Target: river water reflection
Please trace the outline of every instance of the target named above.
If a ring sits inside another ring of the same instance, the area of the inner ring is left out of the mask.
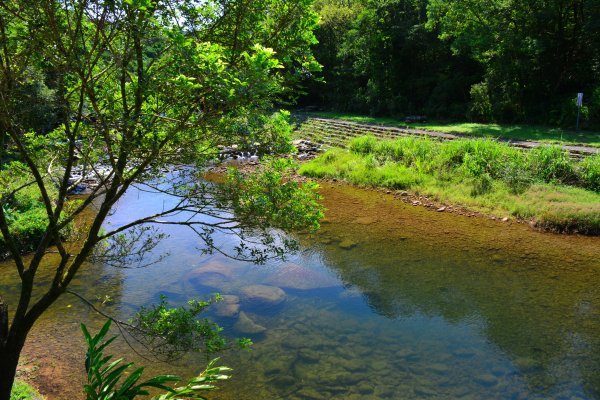
[[[511,225],[478,218],[470,218],[408,206],[389,195],[326,183],[322,189],[328,211],[320,233],[300,238],[303,250],[286,261],[257,266],[199,254],[197,239],[183,228],[174,228],[159,250],[171,253],[158,264],[142,269],[116,269],[100,265],[89,265],[73,287],[91,299],[109,295],[115,302],[104,306],[107,311],[126,319],[139,306],[152,304],[164,293],[175,303],[216,292],[239,297],[241,316],[223,317],[212,314],[230,336],[247,336],[248,327],[266,331],[250,335],[256,342],[251,352],[229,352],[221,362],[234,367],[234,376],[212,399],[237,399],[600,399],[600,239],[537,233],[523,225]],[[39,322],[27,345],[24,367],[35,365],[37,382],[51,398],[80,398],[84,346],[77,325],[81,320],[96,328],[103,321],[73,298],[64,298]],[[200,371],[206,358],[188,355],[174,367],[141,359],[122,342],[112,348],[125,358],[149,365],[148,372],[175,372],[189,376]],[[162,196],[130,191],[110,220],[115,225],[163,204]],[[285,301],[256,302],[249,285],[279,286],[285,293]],[[14,291],[15,278],[9,265],[3,265],[0,292]]]

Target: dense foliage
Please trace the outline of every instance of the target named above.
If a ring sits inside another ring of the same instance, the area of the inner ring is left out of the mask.
[[[587,126],[600,126],[600,72],[597,67],[600,61],[600,3],[596,0],[552,0],[548,1],[488,0],[319,0],[316,6],[321,18],[316,34],[320,43],[315,49],[316,58],[324,65],[325,84],[311,86],[305,103],[316,103],[344,111],[401,116],[419,114],[440,118],[456,118],[487,122],[533,122],[571,126],[575,124],[576,109],[575,100],[577,92],[584,92],[583,120]]]
[[[39,201],[40,195],[39,190],[34,186],[29,185],[21,190],[16,191],[13,195],[7,197],[2,204],[4,214],[8,224],[9,229],[13,232],[14,239],[24,251],[29,251],[33,250],[34,243],[42,236],[46,228],[47,222],[46,214],[42,202]],[[26,172],[26,168],[20,163],[15,162],[7,165],[5,169],[0,172],[0,184],[7,192],[14,191],[28,183]],[[1,232],[0,233],[0,260],[8,256],[9,250]]]

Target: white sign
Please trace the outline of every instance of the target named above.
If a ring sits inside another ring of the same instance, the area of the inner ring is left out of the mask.
[[[582,106],[583,97],[583,93],[578,93],[577,96],[577,106],[580,107]]]

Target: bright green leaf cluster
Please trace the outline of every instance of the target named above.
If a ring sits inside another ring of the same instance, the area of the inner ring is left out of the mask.
[[[168,360],[185,351],[203,351],[209,354],[223,350],[226,346],[226,340],[220,335],[222,328],[207,319],[197,318],[210,306],[222,298],[218,295],[206,301],[190,300],[186,306],[176,307],[169,307],[166,297],[161,295],[160,302],[149,307],[142,307],[131,322],[134,327],[131,332],[148,342],[150,348],[156,353],[164,355]]]
[[[80,325],[88,347],[86,358],[87,383],[84,387],[87,400],[132,400],[139,396],[148,396],[150,388],[158,389],[164,392],[151,398],[156,400],[183,399],[202,400],[206,399],[200,392],[212,391],[216,389],[215,383],[229,379],[229,375],[224,374],[232,370],[226,367],[215,367],[217,359],[212,360],[200,375],[188,381],[184,386],[172,388],[168,385],[180,382],[181,378],[174,375],[159,375],[144,381],[140,381],[144,371],[144,367],[135,368],[133,363],[123,363],[123,359],[114,360],[112,355],[104,355],[105,349],[117,338],[115,337],[105,340],[111,325],[112,321],[108,320],[97,334],[92,336],[85,325]]]
[[[323,215],[323,207],[319,204],[320,197],[317,192],[318,184],[311,182],[302,184],[293,179],[291,175],[294,169],[294,162],[288,159],[273,159],[264,163],[263,168],[256,174],[247,174],[233,168],[229,170],[225,190],[232,195],[232,207],[236,215],[242,220],[257,226],[272,226],[288,230],[317,230]]]

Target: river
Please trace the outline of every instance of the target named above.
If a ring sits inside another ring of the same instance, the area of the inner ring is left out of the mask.
[[[301,251],[284,261],[257,266],[199,252],[197,239],[183,227],[169,227],[170,237],[161,244],[155,254],[169,252],[168,256],[155,265],[140,269],[117,269],[104,265],[88,265],[72,287],[92,300],[109,295],[112,300],[103,310],[126,320],[140,306],[152,304],[164,293],[176,304],[216,292],[239,297],[242,314],[267,331],[252,335],[254,350],[225,352],[220,363],[233,367],[233,377],[211,399],[548,399],[600,399],[600,238],[539,233],[527,226],[437,212],[406,204],[380,192],[327,183],[321,188],[327,213],[319,234],[300,236]],[[82,398],[84,346],[78,325],[82,321],[96,330],[104,321],[76,299],[65,295],[35,326],[24,351],[22,370],[51,399]],[[173,372],[188,376],[199,372],[207,359],[201,355],[187,355],[173,365],[142,359],[120,340],[111,349],[120,356],[147,366],[148,373]],[[170,201],[162,195],[133,190],[127,192],[109,222],[115,226]],[[248,300],[247,287],[258,284],[281,287],[286,297],[281,304],[264,306]],[[17,280],[10,262],[1,264],[0,291],[8,297],[16,295]],[[227,337],[249,336],[240,332],[239,317],[220,317],[212,312],[209,316],[221,324]],[[216,236],[217,243],[227,244],[228,237]]]

